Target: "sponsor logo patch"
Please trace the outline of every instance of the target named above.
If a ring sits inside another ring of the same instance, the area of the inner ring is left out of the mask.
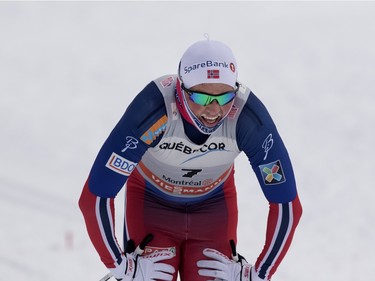
[[[166,78],[160,82],[161,86],[164,88],[171,86],[174,80],[173,76],[170,76]]]
[[[265,152],[265,156],[263,160],[267,160],[266,159],[268,155],[268,151],[271,150],[271,149],[273,145],[273,141],[272,134],[269,134],[265,140],[264,141],[262,145],[262,149],[263,148]]]
[[[211,143],[202,145],[199,149],[195,149],[186,145],[182,142],[177,143],[175,142],[171,143],[169,142],[165,142],[161,144],[160,143],[159,148],[163,150],[175,150],[183,152],[185,154],[201,153],[205,153],[215,151],[226,151],[225,148],[225,143],[222,142],[218,143],[213,142]]]
[[[220,61],[215,61],[209,60],[207,61],[202,62],[187,66],[184,67],[184,74],[187,74],[191,72],[192,71],[199,69],[213,67],[228,69],[230,68],[233,72],[234,68],[234,63],[233,66],[229,66],[229,64],[228,62]]]
[[[143,254],[141,255],[149,259],[154,259],[160,257],[172,258],[176,256],[176,248],[174,247],[156,247],[146,246]]]
[[[167,126],[167,121],[168,119],[166,115],[163,115],[160,119],[153,124],[141,137],[141,140],[147,144],[151,144],[160,134],[164,132]]]
[[[206,194],[210,192],[219,186],[225,181],[232,170],[233,167],[230,168],[221,175],[215,180],[211,178],[209,179],[195,181],[193,180],[175,180],[168,177],[164,175],[160,178],[150,171],[141,161],[139,165],[141,172],[148,181],[153,185],[159,189],[167,194],[178,196],[200,196]]]
[[[128,149],[135,149],[137,148],[138,140],[135,138],[131,136],[127,136],[126,139],[126,143],[125,147],[121,150],[121,152],[125,152]]]
[[[183,174],[182,177],[192,178],[192,177],[196,175],[202,171],[202,169],[182,169],[182,171],[186,171],[188,173]]]
[[[280,160],[278,160],[264,165],[260,165],[259,168],[261,172],[263,180],[265,185],[271,185],[280,184],[286,181]]]
[[[138,164],[124,158],[113,152],[110,157],[105,166],[115,172],[125,176],[129,176],[136,166]]]

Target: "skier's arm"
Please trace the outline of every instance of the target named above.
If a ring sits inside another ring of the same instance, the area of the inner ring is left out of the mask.
[[[248,157],[254,171],[264,194],[269,203],[269,209],[265,243],[264,247],[255,264],[255,269],[258,275],[262,279],[269,280],[275,272],[283,259],[289,248],[296,228],[302,213],[302,208],[298,197],[292,165],[288,153],[280,136],[271,118],[266,109],[253,93],[251,93],[238,121],[237,128],[237,139],[240,149],[244,151]]]
[[[297,194],[296,196],[291,202],[283,203],[269,203],[269,210],[266,234],[266,238],[264,247],[255,264],[255,270],[260,278],[267,280],[270,280],[272,275],[275,273],[278,267],[285,256],[290,246],[297,226],[302,213],[302,208]]]
[[[79,201],[79,205],[84,217],[89,236],[103,263],[109,268],[117,267],[121,262],[122,251],[117,241],[115,233],[115,219],[114,199],[149,146],[155,145],[159,140],[162,134],[154,137],[147,145],[142,139],[151,127],[160,123],[160,120],[165,120],[166,113],[163,98],[155,83],[151,82],[132,102],[101,148],[96,158],[84,187]]]

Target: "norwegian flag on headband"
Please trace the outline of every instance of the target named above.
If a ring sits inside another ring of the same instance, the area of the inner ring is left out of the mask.
[[[219,70],[207,70],[207,78],[210,79],[219,79],[220,77],[220,75]]]

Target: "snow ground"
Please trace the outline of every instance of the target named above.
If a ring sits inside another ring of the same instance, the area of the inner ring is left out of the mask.
[[[109,2],[85,2],[0,2],[0,213],[0,280],[56,281],[77,280],[98,280],[107,273],[90,244],[77,203],[83,185],[98,150],[132,98],[151,80],[166,73],[175,73],[180,56],[191,43],[203,39],[204,32],[231,45],[238,61],[241,81],[249,85],[268,107],[289,150],[294,166],[304,213],[292,247],[273,279],[278,281],[366,280],[375,275],[374,259],[375,216],[373,176],[374,172],[375,79],[375,2]],[[255,260],[263,245],[267,206],[245,157],[241,155],[236,162],[240,212],[239,233],[239,250],[250,262]],[[121,216],[121,200],[119,200],[119,224]]]

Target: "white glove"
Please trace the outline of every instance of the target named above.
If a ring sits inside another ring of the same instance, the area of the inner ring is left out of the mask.
[[[198,272],[200,276],[212,277],[214,281],[222,280],[231,281],[266,281],[268,280],[261,279],[256,272],[254,267],[250,264],[241,256],[236,254],[233,259],[229,259],[227,256],[216,250],[207,248],[203,252],[204,255],[212,259],[213,260],[201,260],[196,263],[199,268]]]
[[[159,261],[170,259],[176,255],[168,250],[163,250],[159,252],[154,256],[150,255],[151,256],[140,256],[138,259],[138,265],[137,269],[136,274],[133,280],[136,281],[146,281],[156,279],[161,280],[172,281],[175,270],[173,266],[165,263],[159,263]]]
[[[203,254],[213,260],[201,260],[197,262],[197,266],[201,269],[198,270],[199,275],[214,278],[213,280],[240,281],[251,281],[251,264],[248,264],[245,259],[243,259],[237,262],[233,260],[228,258],[227,256],[216,250],[208,248],[203,250]]]
[[[168,256],[169,253],[155,257],[147,257],[138,256],[134,253],[129,254],[124,254],[122,263],[116,268],[110,270],[112,274],[117,280],[128,281],[148,281],[156,279],[161,280],[171,281],[173,278],[173,274],[175,271],[174,267],[168,264],[158,262],[160,261],[172,258],[173,256]]]
[[[125,281],[150,281],[155,279],[162,280],[170,281],[173,279],[173,275],[175,271],[174,267],[168,264],[164,263],[160,263],[160,261],[170,259],[175,256],[174,252],[166,250],[160,251],[155,255],[151,254],[150,255],[142,256],[141,255],[145,246],[150,240],[150,237],[146,243],[147,236],[141,244],[141,248],[139,245],[132,253],[126,253],[122,256],[122,262],[115,268],[110,269],[112,276],[118,280]],[[130,244],[134,244],[131,240],[130,242],[129,240]],[[127,248],[127,252],[130,250]]]

